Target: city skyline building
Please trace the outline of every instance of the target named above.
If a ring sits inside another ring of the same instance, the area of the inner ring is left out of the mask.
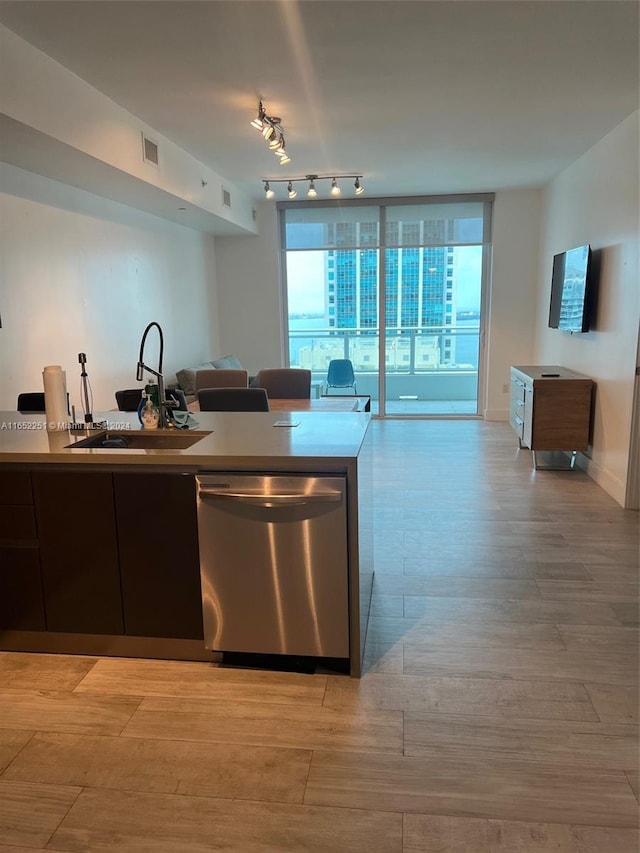
[[[378,249],[378,222],[350,222],[325,225],[325,244],[336,246],[326,252],[325,279],[326,283],[325,318],[330,329],[358,329],[361,335],[379,328],[379,259],[384,257],[385,307],[385,325],[387,337],[398,337],[411,332],[419,336],[426,332],[438,338],[440,361],[455,362],[456,345],[454,336],[444,334],[446,327],[453,326],[456,316],[455,259],[453,246],[426,246],[425,241],[435,232],[452,233],[455,220],[391,222],[387,224],[387,247]],[[430,340],[428,345],[431,355],[423,360],[433,363],[433,344]]]

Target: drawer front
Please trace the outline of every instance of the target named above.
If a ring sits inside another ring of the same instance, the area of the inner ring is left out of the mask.
[[[510,416],[510,423],[515,432],[519,439],[523,440],[524,430],[524,419],[521,414],[511,409]]]
[[[0,505],[10,505],[33,504],[31,481],[29,472],[19,471],[0,471]]]
[[[36,530],[35,515],[33,506],[17,506],[0,506],[0,540],[10,541],[21,540],[35,540],[37,536]]]
[[[38,548],[12,548],[0,547],[0,630],[44,631],[46,627],[40,574],[39,553]]]
[[[516,401],[523,401],[525,392],[525,383],[517,377],[513,376],[511,378],[510,395],[512,403]]]
[[[523,439],[525,403],[525,383],[518,379],[512,376],[510,390],[510,415],[509,420],[511,425],[519,439]]]

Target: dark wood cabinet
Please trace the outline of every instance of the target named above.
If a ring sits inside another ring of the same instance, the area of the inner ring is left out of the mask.
[[[26,471],[5,470],[0,472],[0,505],[4,506],[11,505],[32,505],[33,503],[31,480],[30,473]]]
[[[0,471],[0,629],[202,640],[203,634],[195,484],[194,474],[60,470]]]
[[[0,541],[9,540],[36,540],[37,538],[34,508],[32,505],[18,505],[0,506]]]
[[[36,471],[32,476],[47,627],[48,631],[96,634],[122,634],[124,630],[122,609],[115,512],[113,496],[113,476],[110,472]]]
[[[592,398],[594,383],[589,377],[559,366],[511,366],[510,422],[518,437],[520,445],[533,450],[534,466],[537,467],[535,451],[573,451],[572,461],[578,451],[585,451],[589,448],[590,437]]]
[[[37,547],[8,547],[0,546],[0,629],[34,631],[44,631],[46,626],[40,573],[39,554]]]
[[[9,630],[42,631],[46,628],[40,571],[40,565],[30,473],[20,471],[1,471],[0,476],[0,629]]]
[[[126,635],[191,639],[203,639],[195,485],[194,474],[166,473],[116,473],[114,477],[114,485],[125,629]]]

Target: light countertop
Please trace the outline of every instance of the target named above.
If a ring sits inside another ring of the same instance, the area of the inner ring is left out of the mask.
[[[189,448],[169,449],[69,448],[96,431],[47,431],[45,414],[21,415],[16,412],[0,412],[0,465],[15,464],[60,464],[78,466],[120,467],[141,466],[179,467],[184,470],[228,467],[260,470],[267,466],[276,469],[301,469],[312,465],[323,470],[345,466],[357,457],[370,421],[369,413],[325,412],[293,412],[246,413],[210,412],[196,414],[198,432],[209,432]],[[137,413],[112,412],[94,413],[95,421],[106,420],[110,431],[140,431]],[[284,421],[292,426],[273,426]]]

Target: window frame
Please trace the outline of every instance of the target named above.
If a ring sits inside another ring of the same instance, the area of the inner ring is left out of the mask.
[[[377,207],[379,239],[376,248],[370,245],[315,247],[319,252],[333,249],[374,250],[378,252],[378,285],[379,377],[378,391],[379,397],[379,417],[385,417],[386,381],[386,265],[384,261],[387,249],[436,248],[446,248],[469,245],[480,245],[482,250],[481,275],[481,295],[478,370],[477,418],[483,410],[486,366],[485,329],[491,283],[490,277],[493,230],[493,208],[495,192],[482,193],[463,193],[411,196],[385,196],[347,199],[323,199],[276,202],[279,241],[278,252],[281,274],[281,294],[283,339],[281,343],[288,366],[290,357],[287,267],[286,256],[288,251],[306,251],[299,248],[288,249],[286,243],[286,211],[292,209],[304,210],[357,208]],[[415,246],[400,242],[387,246],[386,214],[389,207],[452,205],[465,203],[483,203],[482,240],[469,243],[448,240],[445,234],[443,242],[423,242]],[[329,323],[328,328],[336,328],[335,317]],[[449,256],[444,261],[449,267]]]

